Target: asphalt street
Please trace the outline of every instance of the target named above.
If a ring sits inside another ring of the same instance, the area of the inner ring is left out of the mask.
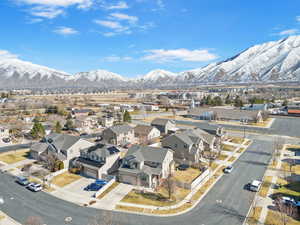
[[[267,165],[271,157],[272,142],[269,140],[256,140],[234,165],[234,169],[232,173],[228,175],[224,175],[195,208],[188,212],[179,216],[165,217],[156,217],[114,212],[113,215],[114,224],[123,225],[160,225],[164,224],[181,225],[185,224],[190,225],[200,224],[207,225],[215,225],[220,224],[229,225],[242,224],[255,194],[244,189],[244,185],[254,179],[261,179],[265,171]],[[0,206],[0,210],[6,213],[19,222],[24,222],[28,216],[41,216],[47,225],[63,225],[65,217],[73,217],[72,225],[87,225],[90,220],[104,211],[79,206],[64,201],[42,192],[38,193],[32,193],[21,186],[16,184],[14,178],[5,174],[0,174],[0,194],[6,202]]]

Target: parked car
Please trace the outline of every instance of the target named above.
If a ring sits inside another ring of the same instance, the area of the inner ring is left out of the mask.
[[[92,183],[90,184],[83,189],[86,191],[97,191],[101,189],[104,185],[96,184],[97,183]]]
[[[5,143],[8,143],[12,140],[9,138],[4,138],[1,140]]]
[[[292,205],[298,207],[300,206],[300,201],[296,201],[294,198],[290,197],[283,196],[281,199],[282,202],[286,205]]]
[[[16,182],[24,186],[26,186],[30,183],[28,179],[24,177],[17,177],[17,178]]]
[[[224,174],[225,173],[231,173],[233,169],[233,167],[231,166],[229,166],[223,169]]]
[[[80,136],[85,136],[89,134],[85,132],[83,133],[81,133]]]
[[[261,186],[261,184],[262,182],[257,180],[253,180],[252,182],[248,184],[248,187],[250,191],[258,192]]]
[[[185,164],[182,164],[178,166],[177,169],[183,171],[187,170],[189,167],[189,166]]]
[[[42,190],[42,185],[37,183],[31,182],[33,183],[30,183],[27,187],[28,189],[34,192],[38,192]]]
[[[103,185],[107,184],[107,181],[100,179],[99,179],[95,181],[95,184],[99,185]]]

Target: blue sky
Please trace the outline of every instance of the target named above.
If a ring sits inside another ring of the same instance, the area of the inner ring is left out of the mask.
[[[178,72],[201,67],[210,63],[226,59],[253,45],[283,38],[290,35],[297,35],[300,29],[300,0],[271,1],[253,0],[249,1],[241,0],[0,0],[0,58],[17,58],[71,73],[100,69],[108,70],[129,77],[135,77],[157,68]]]

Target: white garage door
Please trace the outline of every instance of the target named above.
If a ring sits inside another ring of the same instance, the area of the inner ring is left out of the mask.
[[[97,171],[89,168],[84,168],[83,173],[85,176],[95,178],[97,179],[98,178],[97,175]]]

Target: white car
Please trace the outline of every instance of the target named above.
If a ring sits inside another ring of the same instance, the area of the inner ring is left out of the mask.
[[[37,183],[31,182],[33,183],[30,183],[27,187],[28,189],[34,192],[37,192],[42,191],[42,185]]]
[[[250,184],[249,182],[249,190],[256,192],[258,192],[261,186],[262,182],[257,180],[253,180]]]
[[[226,173],[231,173],[233,169],[233,167],[231,166],[227,166],[229,167],[224,168],[223,172]]]

